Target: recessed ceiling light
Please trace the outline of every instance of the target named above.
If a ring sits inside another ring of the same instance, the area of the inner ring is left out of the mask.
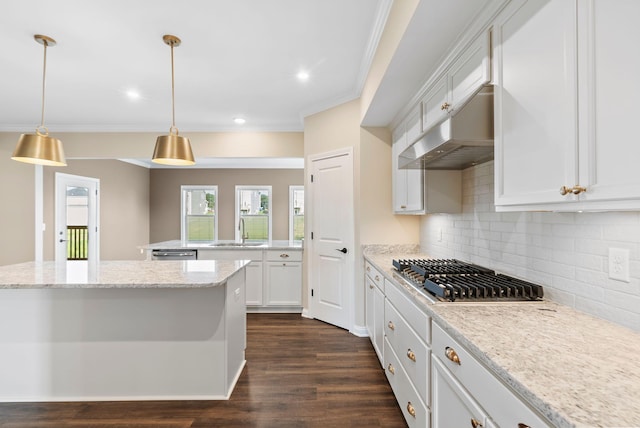
[[[307,81],[309,78],[310,77],[308,72],[304,71],[301,71],[297,73],[296,77],[301,81]]]
[[[239,117],[237,117],[233,119],[236,124],[241,125],[245,123],[246,123],[246,119]]]
[[[125,93],[127,97],[131,100],[137,100],[141,98],[141,96],[139,92],[135,90],[127,90]]]

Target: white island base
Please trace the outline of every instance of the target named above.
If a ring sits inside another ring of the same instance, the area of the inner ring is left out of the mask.
[[[218,286],[177,288],[14,288],[0,289],[0,401],[55,401],[228,399],[245,364],[246,325],[244,279],[246,270],[242,267]]]

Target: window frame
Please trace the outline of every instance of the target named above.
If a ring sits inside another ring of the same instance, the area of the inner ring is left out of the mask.
[[[217,185],[181,185],[181,203],[180,214],[181,236],[181,241],[183,244],[194,243],[194,244],[201,243],[217,242],[219,239],[219,232],[218,223],[219,217],[218,202],[219,198],[218,187]],[[189,241],[187,236],[186,213],[186,193],[193,190],[204,190],[202,191],[212,190],[215,192],[214,209],[214,239],[211,241]]]
[[[304,185],[290,185],[289,188],[289,241],[293,243],[296,242],[301,242],[304,240],[304,236],[299,240],[294,240],[294,226],[295,210],[294,203],[295,201],[294,196],[295,192],[300,190],[305,191]],[[304,208],[304,201],[303,206]],[[304,210],[303,215],[304,217]]]
[[[272,193],[273,193],[271,185],[235,185],[235,203],[234,207],[235,215],[235,242],[241,242],[240,229],[239,225],[241,216],[240,209],[240,203],[239,192],[245,190],[268,191],[268,211],[267,215],[268,219],[268,238],[266,242],[270,246],[272,242],[273,230],[272,224],[273,210]],[[248,240],[251,240],[250,236]]]

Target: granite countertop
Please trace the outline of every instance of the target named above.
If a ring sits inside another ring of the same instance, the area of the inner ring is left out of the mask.
[[[519,393],[523,400],[558,427],[640,427],[640,367],[637,363],[637,357],[640,353],[640,334],[624,327],[602,320],[550,301],[532,302],[460,303],[432,303],[409,285],[401,284],[393,278],[392,259],[397,258],[429,258],[426,254],[397,252],[367,252],[365,247],[364,255],[386,278],[401,286],[426,313],[472,353],[476,359],[492,370],[496,376]]]
[[[226,240],[217,241],[217,244],[223,245],[216,245],[216,243],[185,243],[180,240],[170,240],[142,245],[137,248],[144,250],[165,249],[163,250],[176,249],[190,249],[213,250],[263,250],[267,249],[288,250],[303,250],[303,244],[301,241],[275,240],[270,243],[258,243],[248,242],[244,244]]]
[[[4,266],[0,266],[0,289],[44,289],[111,288],[147,288],[151,289],[168,288],[198,288],[213,287],[225,284],[228,279],[251,261],[247,260],[209,260],[203,261],[102,261],[95,263],[84,261],[71,261],[60,263],[52,262],[29,262]]]

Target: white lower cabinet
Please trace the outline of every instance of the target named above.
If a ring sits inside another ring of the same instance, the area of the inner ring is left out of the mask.
[[[382,275],[372,266],[366,262],[365,288],[365,313],[367,330],[374,349],[382,366],[384,362],[383,356],[384,348],[383,344],[384,334],[384,303],[385,299],[384,290],[384,281]]]
[[[473,417],[479,420],[488,416],[495,425],[502,427],[530,427],[539,428],[552,426],[530,408],[511,390],[478,361],[458,342],[436,323],[432,324],[432,367],[433,371],[432,386],[433,404],[432,408],[434,427],[447,428],[455,426],[473,426],[467,417]],[[452,424],[450,418],[454,417],[450,412],[463,405],[470,413],[465,414],[466,424]]]
[[[405,419],[410,427],[430,427],[429,409],[430,397],[430,378],[429,317],[423,312],[394,284],[385,280],[385,308],[384,366],[388,378],[397,400],[403,412]]]
[[[199,249],[198,254],[198,260],[252,260],[246,270],[246,303],[248,312],[301,312],[302,306],[302,250],[249,250],[243,249],[207,250]]]
[[[477,428],[485,428],[494,427],[493,423],[473,399],[448,371],[438,358],[433,358],[432,363],[432,387],[433,391],[432,418],[434,428],[466,427]]]

